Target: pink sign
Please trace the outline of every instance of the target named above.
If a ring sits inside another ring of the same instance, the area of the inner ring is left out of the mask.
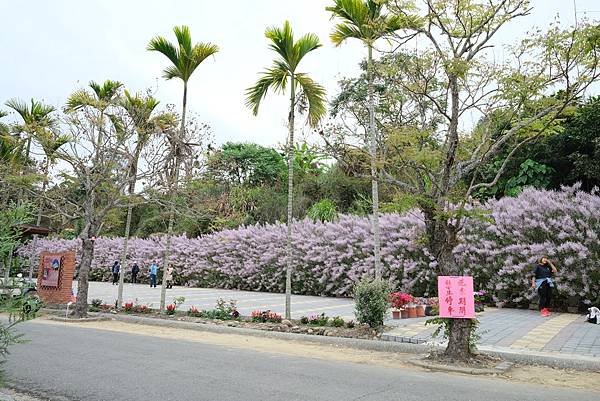
[[[469,276],[438,276],[439,316],[447,318],[475,318],[473,281],[473,277]]]

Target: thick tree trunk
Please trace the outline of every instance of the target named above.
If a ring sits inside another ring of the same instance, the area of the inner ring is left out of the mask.
[[[371,171],[372,195],[372,217],[371,215],[374,246],[374,257],[375,279],[381,279],[382,273],[380,251],[380,240],[379,211],[378,176],[377,171],[377,144],[374,109],[373,73],[372,46],[368,44],[368,64],[367,68],[368,80],[369,136],[370,165]]]
[[[471,319],[452,319],[450,329],[448,335],[448,344],[444,354],[450,358],[463,361],[468,359],[473,356],[470,347],[469,340],[472,328],[472,323]]]
[[[453,252],[458,243],[457,238],[457,230],[447,219],[440,217],[436,210],[430,207],[422,207],[425,217],[426,230],[429,250],[435,257],[438,264],[438,271],[439,275],[460,275],[461,273],[457,267]],[[472,329],[472,323],[471,319],[451,319],[451,323],[448,335],[449,342],[445,351],[445,355],[456,360],[466,360],[473,356],[470,347],[469,340]],[[443,210],[443,201],[437,207]]]
[[[184,88],[182,110],[182,115],[180,131],[180,135],[174,139],[175,147],[175,163],[172,182],[170,186],[171,196],[171,203],[170,207],[165,252],[163,262],[163,271],[161,287],[160,309],[164,310],[166,302],[166,278],[165,272],[167,271],[169,258],[171,253],[172,238],[175,214],[175,206],[179,176],[180,160],[180,141],[185,138],[186,107],[187,105],[187,82],[184,80]]]
[[[78,318],[83,318],[87,316],[88,306],[88,292],[89,284],[88,279],[94,252],[94,242],[91,238],[93,233],[88,231],[88,233],[82,239],[82,250],[81,259],[79,267],[78,284],[78,288],[75,307],[72,313],[72,316]]]
[[[293,265],[292,238],[293,212],[293,179],[294,157],[294,146],[295,94],[295,76],[291,73],[290,88],[291,92],[290,101],[290,109],[288,121],[289,136],[288,141],[288,193],[287,216],[287,225],[286,258],[287,258],[285,291],[286,295],[285,308],[285,315],[286,319],[291,319],[291,276]]]

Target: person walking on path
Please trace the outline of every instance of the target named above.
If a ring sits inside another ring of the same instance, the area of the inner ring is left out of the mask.
[[[137,274],[138,274],[140,270],[138,265],[137,262],[134,262],[131,272],[131,283],[133,284],[137,283]]]
[[[150,287],[156,288],[157,286],[157,277],[158,267],[156,263],[157,262],[153,262],[150,267],[149,269],[150,279]]]
[[[168,289],[172,289],[173,285],[173,272],[174,270],[172,266],[169,266],[167,269],[165,276],[166,284],[166,288]]]
[[[115,261],[112,267],[112,274],[113,276],[112,285],[118,285],[119,279],[120,265],[118,261]]]
[[[531,287],[538,291],[539,299],[539,309],[542,316],[546,317],[550,316],[550,303],[552,299],[552,290],[555,286],[555,285],[552,279],[557,272],[557,269],[553,263],[546,257],[541,257],[533,272]]]

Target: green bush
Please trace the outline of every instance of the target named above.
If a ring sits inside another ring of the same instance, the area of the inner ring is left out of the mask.
[[[343,327],[345,323],[343,318],[338,316],[337,316],[332,319],[331,323],[333,327]]]
[[[355,311],[357,319],[360,323],[364,323],[373,328],[378,328],[383,325],[384,319],[390,306],[388,298],[389,290],[388,283],[380,280],[371,280],[367,278],[363,278],[360,282],[357,283],[354,289],[355,307]]]

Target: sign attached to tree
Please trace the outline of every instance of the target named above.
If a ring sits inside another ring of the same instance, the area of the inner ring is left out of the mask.
[[[473,279],[471,276],[438,276],[439,316],[445,318],[464,318],[471,319],[475,317]]]
[[[46,304],[66,304],[71,299],[72,285],[75,263],[75,250],[59,253],[41,252],[40,257],[40,264],[38,274],[37,289],[40,297]]]

